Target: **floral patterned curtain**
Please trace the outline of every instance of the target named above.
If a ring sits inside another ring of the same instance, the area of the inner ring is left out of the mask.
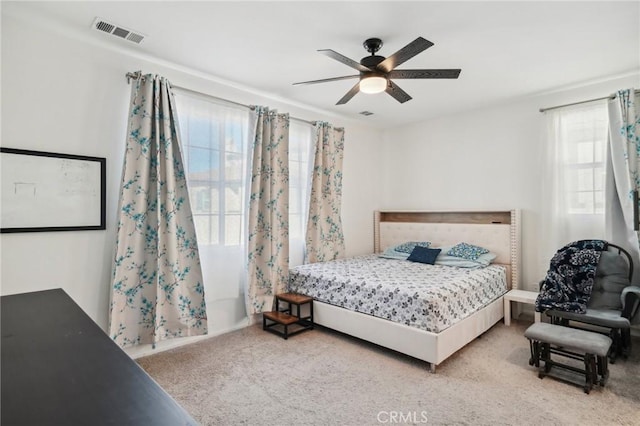
[[[248,226],[248,255],[247,310],[249,315],[271,310],[275,294],[284,291],[288,279],[289,259],[289,165],[288,160],[289,138],[289,114],[279,114],[264,107],[253,107],[252,115],[255,131],[253,140],[251,180],[250,184]]]
[[[312,263],[332,260],[343,257],[345,250],[341,216],[342,180],[342,171],[344,140],[344,128],[334,128],[327,122],[316,122],[315,154],[312,175],[309,211],[306,234],[306,244],[305,263]]]
[[[171,338],[207,334],[207,322],[202,275],[194,227],[181,154],[175,102],[169,81],[159,76],[147,75],[135,80],[132,89],[127,138],[120,195],[115,261],[110,312],[109,334],[122,347],[155,342]]]
[[[614,177],[608,181],[605,217],[607,224],[608,239],[626,247],[635,258],[637,272],[640,262],[640,253],[638,232],[634,230],[634,221],[639,219],[634,217],[634,192],[640,191],[640,116],[637,108],[640,98],[633,89],[619,91],[614,99],[609,102],[610,154],[606,173]],[[638,283],[640,279],[640,274],[635,274],[634,283]]]

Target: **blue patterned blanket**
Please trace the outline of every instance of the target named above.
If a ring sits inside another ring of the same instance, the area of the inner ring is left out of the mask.
[[[592,292],[595,275],[601,252],[607,248],[608,242],[600,240],[580,240],[569,244],[558,250],[550,262],[550,266],[542,285],[541,291],[535,303],[535,311],[542,312],[551,309],[579,313],[585,313],[587,304]]]

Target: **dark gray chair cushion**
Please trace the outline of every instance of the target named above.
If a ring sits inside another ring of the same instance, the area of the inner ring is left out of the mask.
[[[630,285],[628,278],[617,275],[595,277],[592,293],[587,305],[588,308],[597,309],[613,309],[622,310],[621,292]]]
[[[602,251],[596,271],[596,275],[591,296],[586,307],[593,309],[603,309],[622,310],[622,303],[620,295],[624,288],[630,285],[628,277],[628,266],[624,258],[617,253],[609,251]]]
[[[596,271],[596,276],[615,275],[619,275],[628,278],[628,266],[624,257],[620,253],[609,251],[603,251],[601,254]]]

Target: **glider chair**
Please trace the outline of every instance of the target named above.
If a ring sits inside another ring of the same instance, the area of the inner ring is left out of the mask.
[[[597,265],[593,288],[587,307],[586,313],[569,312],[552,309],[545,312],[554,324],[588,329],[601,332],[610,336],[613,342],[609,352],[609,360],[613,363],[618,355],[628,357],[631,347],[630,325],[640,320],[640,287],[630,285],[633,269],[633,262],[628,252],[615,244],[608,243],[606,250],[602,251]]]

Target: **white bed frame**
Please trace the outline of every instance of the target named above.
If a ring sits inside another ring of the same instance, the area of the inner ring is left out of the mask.
[[[471,212],[376,211],[374,215],[374,251],[378,253],[390,246],[409,241],[431,241],[433,246],[454,245],[462,241],[484,247],[498,255],[494,263],[507,266],[507,280],[508,288],[518,289],[520,270],[520,210],[509,211]],[[428,362],[432,373],[448,357],[486,331],[503,318],[503,296],[477,312],[439,333],[429,332],[314,300],[314,322],[321,325]]]

